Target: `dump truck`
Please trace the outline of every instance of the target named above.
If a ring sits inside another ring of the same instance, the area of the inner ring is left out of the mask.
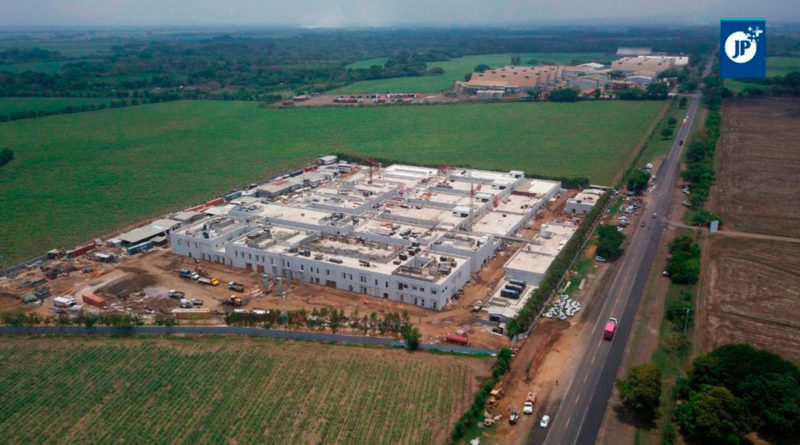
[[[616,318],[610,317],[605,326],[604,333],[604,339],[609,341],[613,339],[618,324],[618,320]]]

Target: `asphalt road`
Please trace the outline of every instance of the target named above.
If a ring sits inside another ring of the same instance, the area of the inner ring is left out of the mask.
[[[667,158],[658,171],[640,220],[645,226],[636,225],[630,236],[630,241],[610,286],[606,288],[605,300],[591,331],[592,338],[563,399],[558,404],[557,411],[549,413],[551,417],[550,427],[546,430],[535,431],[532,440],[532,444],[559,445],[589,445],[595,443],[613,387],[650,269],[658,248],[678,173],[679,162],[683,147],[678,141],[685,141],[699,107],[701,95],[697,94],[691,97],[687,110],[688,121],[686,126],[680,126],[674,143]],[[610,316],[619,319],[618,329],[612,342],[603,340],[603,327]],[[593,298],[604,298],[602,294]]]

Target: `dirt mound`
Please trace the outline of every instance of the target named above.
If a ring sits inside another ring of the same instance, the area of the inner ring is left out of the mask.
[[[126,297],[133,293],[140,292],[146,287],[155,285],[158,281],[156,277],[150,274],[142,273],[129,272],[121,277],[98,289],[95,293],[122,298]]]

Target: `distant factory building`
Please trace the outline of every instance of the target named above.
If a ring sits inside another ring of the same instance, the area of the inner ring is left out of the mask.
[[[624,57],[612,62],[611,68],[615,71],[619,71],[628,74],[650,74],[653,76],[670,69],[680,69],[686,67],[689,62],[689,58],[684,56],[660,56],[646,56]]]
[[[647,56],[652,54],[652,48],[644,47],[619,47],[617,50],[616,55],[621,57],[642,56]]]

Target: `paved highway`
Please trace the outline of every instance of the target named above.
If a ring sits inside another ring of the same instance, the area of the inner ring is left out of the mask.
[[[661,237],[665,217],[668,212],[677,176],[683,145],[678,141],[685,141],[699,107],[701,94],[692,95],[687,111],[688,120],[686,126],[680,126],[677,136],[668,156],[661,166],[642,212],[641,221],[645,223],[645,227],[635,226],[625,253],[618,266],[616,275],[608,288],[606,295],[596,295],[592,298],[606,298],[590,333],[592,337],[578,368],[555,412],[548,413],[552,418],[549,429],[535,432],[532,443],[550,445],[589,445],[595,442],[624,352],[634,319]],[[615,338],[610,342],[602,339],[602,330],[609,316],[617,318],[619,323]]]

